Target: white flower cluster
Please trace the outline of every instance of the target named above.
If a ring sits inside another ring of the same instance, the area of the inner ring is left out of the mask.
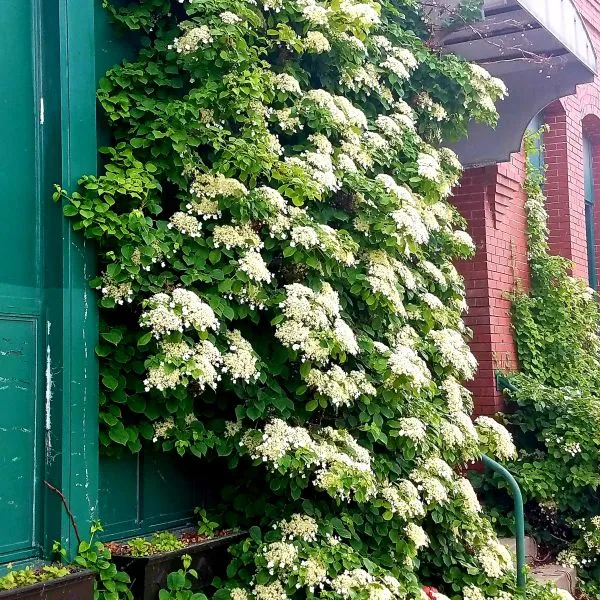
[[[362,2],[363,3],[354,3],[350,0],[341,0],[338,11],[352,22],[356,23],[363,28],[368,28],[372,25],[379,23],[380,21],[379,13],[377,9],[380,5],[375,5]]]
[[[225,11],[219,14],[219,16],[223,23],[228,24],[236,24],[242,22],[242,18],[237,15],[236,14],[229,11]]]
[[[267,265],[259,251],[250,250],[238,262],[238,268],[245,273],[249,279],[257,283],[271,283],[273,276],[269,270]]]
[[[398,418],[398,434],[408,438],[414,442],[422,442],[425,438],[427,429],[425,424],[419,419],[415,417]]]
[[[406,315],[403,299],[398,287],[399,282],[399,269],[403,265],[383,251],[375,251],[369,253],[366,258],[367,270],[367,280],[374,293],[378,293],[388,300],[397,314]]]
[[[306,471],[315,468],[314,483],[315,487],[325,490],[333,497],[348,501],[355,495],[363,502],[374,496],[377,491],[375,477],[371,468],[371,460],[369,452],[357,443],[347,431],[338,431],[328,427],[316,430],[311,433],[301,427],[292,427],[280,419],[274,419],[265,426],[261,441],[256,442],[249,433],[244,436],[241,444],[247,448],[251,457],[270,464],[270,468],[274,470],[285,468],[282,465],[284,457],[294,457],[297,462],[296,467],[288,467],[300,475],[304,475]]]
[[[433,182],[440,182],[442,173],[438,158],[429,152],[424,152],[419,154],[417,161],[418,175]]]
[[[258,359],[250,343],[244,339],[239,331],[235,330],[227,333],[227,338],[229,342],[229,352],[223,356],[223,362],[222,373],[228,373],[234,384],[239,380],[249,383],[256,380],[260,375],[258,368]]]
[[[333,124],[343,131],[355,128],[362,130],[366,129],[368,124],[367,118],[362,110],[353,105],[348,99],[342,96],[335,96],[322,89],[313,89],[306,93],[304,97],[304,102],[308,104],[319,108],[327,112]]]
[[[175,332],[182,332],[187,328],[191,327],[199,331],[217,330],[219,323],[211,307],[200,299],[194,292],[177,287],[171,294],[161,293],[156,294],[145,303],[146,311],[141,315],[140,324],[151,329],[153,334],[157,339]]]
[[[288,520],[282,520],[273,526],[281,531],[283,539],[291,541],[298,539],[308,542],[315,541],[318,533],[318,525],[315,519],[310,516],[296,513],[291,516]]]
[[[509,550],[495,539],[489,539],[485,546],[479,548],[476,555],[477,559],[481,565],[484,572],[491,578],[497,578],[501,577],[507,572],[513,569],[513,562]]]
[[[214,388],[221,379],[220,370],[222,359],[221,352],[210,342],[206,340],[197,343],[193,348],[189,347],[186,352],[181,354],[180,363],[176,368],[171,362],[162,362],[156,366],[151,366],[144,381],[145,390],[155,389],[162,391],[175,388],[180,385],[184,385],[188,377],[196,381],[202,390],[207,386]],[[177,358],[171,350],[171,360]],[[168,346],[165,351],[169,352]]]
[[[194,216],[181,212],[177,212],[172,215],[168,224],[168,228],[177,230],[184,235],[188,235],[193,238],[200,237],[201,233],[202,225]]]
[[[473,513],[477,513],[481,512],[481,506],[475,491],[469,480],[465,478],[460,478],[455,485],[455,489],[458,496],[459,496],[467,510]]]
[[[459,331],[447,328],[445,329],[431,331],[429,335],[439,352],[441,357],[441,361],[444,366],[452,366],[460,375],[466,379],[471,379],[475,374],[477,367],[477,362]]]
[[[448,115],[446,110],[439,104],[433,101],[427,92],[422,91],[417,97],[416,102],[419,107],[429,113],[432,118],[436,121],[442,121],[447,119]]]
[[[168,417],[168,418],[162,421],[158,421],[153,425],[154,430],[153,441],[155,443],[160,439],[169,437],[170,433],[175,426],[174,421],[172,417]]]
[[[505,427],[490,417],[484,416],[479,416],[475,422],[477,431],[481,439],[489,445],[496,456],[502,460],[515,458],[517,454],[516,448],[513,442],[511,435]]]
[[[267,563],[267,567],[271,575],[273,575],[276,569],[284,570],[292,566],[298,559],[298,551],[295,545],[289,543],[278,541],[280,542],[274,542],[263,547],[263,553]]]
[[[368,598],[371,600],[393,600],[393,598],[400,597],[400,583],[393,577],[388,575],[382,578],[378,578],[372,575],[363,569],[354,569],[352,570],[346,570],[331,581],[331,585],[334,590],[346,600],[350,598]]]
[[[286,292],[286,298],[280,305],[284,320],[276,326],[275,336],[285,345],[301,353],[304,360],[313,360],[318,363],[327,363],[333,351],[339,350],[349,354],[356,355],[359,351],[358,343],[352,330],[343,320],[340,315],[340,307],[338,294],[331,287],[328,283],[324,283],[320,291],[316,292],[301,284],[292,284],[285,286]]]
[[[467,404],[470,403],[471,396],[469,391],[457,381],[454,377],[450,376],[443,381],[440,386],[445,395],[448,408],[451,413],[464,412]]]
[[[297,79],[290,75],[286,73],[280,73],[275,76],[274,82],[274,86],[277,90],[288,93],[296,95],[302,95],[302,90],[300,84]]]
[[[425,510],[417,487],[411,482],[407,480],[402,480],[394,484],[386,483],[380,487],[378,495],[389,504],[389,510],[394,514],[404,519],[408,519],[423,516],[425,515]]]
[[[420,357],[415,349],[408,345],[400,343],[393,347],[388,358],[388,366],[392,374],[397,377],[405,377],[409,379],[412,385],[417,389],[428,386],[431,382],[431,374],[424,360]],[[388,380],[388,384],[392,384],[395,380],[395,377]]]
[[[249,223],[245,223],[240,225],[225,225],[215,226],[213,233],[214,244],[216,248],[222,246],[228,249],[236,248],[247,249],[258,249],[262,248],[263,244],[258,234],[254,231]]]
[[[117,304],[122,305],[126,302],[131,303],[133,299],[133,291],[131,283],[115,283],[108,275],[104,275],[102,281],[100,288],[103,296],[112,300]]]
[[[330,42],[321,32],[317,31],[308,31],[304,39],[304,48],[306,51],[319,54],[320,53],[329,52],[331,48]]]
[[[209,28],[205,25],[200,25],[202,26],[192,28],[184,32],[184,34],[179,38],[175,38],[172,45],[169,46],[169,49],[173,49],[182,54],[190,54],[205,46],[209,45],[214,41]]]
[[[202,173],[195,176],[190,188],[190,193],[195,199],[187,204],[186,208],[189,212],[202,216],[205,220],[218,217],[220,213],[218,206],[218,199],[231,197],[238,198],[248,195],[248,189],[240,182],[232,178],[228,178],[221,174]]]
[[[256,600],[285,600],[287,596],[281,583],[278,579],[273,582],[268,584],[256,584],[252,591],[253,595]]]
[[[330,400],[331,404],[335,407],[351,405],[353,401],[364,395],[369,396],[376,396],[376,389],[368,380],[363,371],[344,371],[339,365],[335,365],[325,372],[317,369],[312,369],[306,377],[306,383],[311,387],[315,388],[318,393]]]
[[[415,545],[416,549],[421,549],[419,548],[426,547],[429,543],[429,539],[426,533],[421,526],[414,523],[409,523],[405,529],[406,534],[409,540]]]

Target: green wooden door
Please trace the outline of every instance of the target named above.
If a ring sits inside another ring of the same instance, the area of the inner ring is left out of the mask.
[[[42,253],[43,215],[40,184],[43,169],[41,148],[42,102],[38,77],[40,48],[38,30],[37,2],[33,0],[0,0],[0,160],[1,195],[0,200],[0,377],[0,562],[37,556],[42,539],[42,482],[44,423],[45,369],[51,369],[51,364],[45,365],[44,264]]]

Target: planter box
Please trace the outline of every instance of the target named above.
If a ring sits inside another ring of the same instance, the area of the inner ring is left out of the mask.
[[[0,600],[93,600],[95,573],[85,570],[75,572],[60,578],[50,581],[37,583],[32,585],[12,590],[0,591]]]
[[[160,589],[165,588],[168,574],[182,568],[182,556],[186,554],[191,557],[191,568],[196,570],[199,578],[193,582],[193,591],[198,591],[209,586],[215,576],[224,576],[229,560],[228,547],[246,538],[248,533],[243,532],[218,537],[171,552],[145,557],[135,557],[123,555],[113,554],[113,561],[119,569],[128,573],[132,582],[131,589],[136,600],[157,600]]]

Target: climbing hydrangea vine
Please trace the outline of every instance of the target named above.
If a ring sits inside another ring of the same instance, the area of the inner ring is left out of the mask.
[[[112,69],[101,82],[99,99],[114,136],[101,177],[83,177],[80,190],[69,196],[64,212],[100,249],[101,274],[95,281],[101,305],[101,444],[108,453],[126,447],[135,452],[146,442],[218,462],[226,473],[221,520],[250,529],[250,539],[239,545],[217,596],[234,600],[302,598],[421,598],[423,594],[471,598],[508,598],[514,589],[511,557],[499,543],[460,467],[486,451],[506,458],[515,452],[510,437],[495,421],[470,419],[471,399],[460,381],[473,376],[476,365],[465,341],[463,283],[451,261],[471,255],[474,246],[447,199],[462,170],[457,158],[440,141],[465,132],[469,119],[495,122],[494,101],[505,94],[504,85],[481,68],[429,48],[429,32],[414,1],[294,0],[142,0],[126,7],[107,6],[116,21],[142,33],[142,48],[137,59]]]

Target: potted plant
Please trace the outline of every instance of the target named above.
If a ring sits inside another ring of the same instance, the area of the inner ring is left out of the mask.
[[[131,589],[135,598],[142,600],[157,600],[161,589],[165,588],[169,574],[178,570],[185,554],[190,558],[188,568],[198,573],[192,585],[193,592],[210,586],[214,576],[225,575],[229,546],[243,539],[247,534],[243,532],[236,532],[229,530],[216,530],[216,523],[211,523],[206,517],[205,512],[201,510],[201,523],[199,529],[183,529],[176,532],[166,531],[158,532],[147,538],[140,537],[121,541],[111,542],[107,544],[112,554],[112,558],[117,568],[128,573],[132,582]]]
[[[91,571],[70,566],[56,565],[48,565],[38,568],[27,567],[19,570],[10,569],[6,575],[0,578],[0,599],[5,600],[92,600],[94,596],[94,584],[95,574]]]

